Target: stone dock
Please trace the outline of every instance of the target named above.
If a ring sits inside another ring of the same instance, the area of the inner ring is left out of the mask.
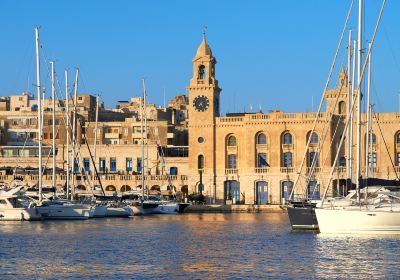
[[[190,205],[185,209],[185,213],[283,213],[287,212],[286,207],[279,205]]]

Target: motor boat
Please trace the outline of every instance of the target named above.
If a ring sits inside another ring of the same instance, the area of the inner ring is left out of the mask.
[[[19,186],[9,190],[0,192],[0,221],[24,221],[41,220],[42,217],[37,208],[29,201],[24,199],[22,191],[23,186]]]

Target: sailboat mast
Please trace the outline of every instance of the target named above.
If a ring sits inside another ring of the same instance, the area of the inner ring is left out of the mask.
[[[38,141],[38,167],[39,179],[38,183],[39,193],[39,203],[43,202],[42,201],[42,117],[41,113],[42,109],[41,102],[41,95],[40,72],[40,67],[39,46],[40,46],[39,41],[39,31],[38,27],[35,27],[36,47],[36,80],[38,107],[38,131],[37,135]]]
[[[349,167],[350,179],[352,183],[353,181],[353,156],[354,128],[354,110],[351,110],[349,116],[350,120],[349,127],[349,133],[350,135],[349,140],[350,144]],[[352,67],[352,80],[351,78],[352,84],[351,93],[350,108],[354,108],[353,103],[354,101],[355,103],[355,86],[356,82],[355,81],[356,57],[356,49],[357,43],[355,39],[353,42],[353,46]]]
[[[52,92],[52,153],[53,157],[52,158],[53,162],[52,179],[52,184],[55,189],[56,187],[56,152],[55,133],[56,133],[55,126],[55,108],[56,110],[55,101],[55,76],[54,61],[50,61],[51,67],[51,72]]]
[[[74,173],[75,175],[75,164],[76,160],[75,156],[76,148],[76,124],[77,104],[77,96],[78,84],[79,68],[77,68],[76,71],[75,81],[74,92],[73,111],[73,115],[72,132],[72,140],[73,138],[72,147],[72,180],[73,186],[71,190],[71,195],[73,198],[75,192],[74,188],[75,178]]]
[[[66,144],[66,148],[67,154],[66,161],[67,159],[66,166],[67,171],[66,174],[66,185],[67,199],[69,199],[69,186],[70,166],[70,157],[69,144],[70,140],[69,131],[69,121],[70,123],[69,116],[70,118],[69,111],[69,103],[68,84],[68,70],[65,70],[65,91],[66,97],[65,101],[66,111],[66,140],[67,138]]]
[[[149,174],[148,169],[149,171],[148,164],[148,147],[147,126],[148,126],[147,121],[147,112],[146,108],[147,98],[147,93],[148,92],[144,91],[144,97],[143,101],[144,105],[144,129],[146,145],[145,146],[146,150],[145,151],[145,159],[146,157],[145,164],[145,172],[146,176]],[[147,189],[147,199],[149,194],[149,189]]]
[[[142,78],[143,94],[141,102],[141,151],[142,155],[141,166],[141,175],[142,191],[142,202],[144,201],[144,197],[145,193],[144,188],[145,190],[144,169],[144,134],[143,130],[144,126],[144,98],[146,89],[145,84],[145,80],[143,79]]]
[[[367,179],[369,175],[370,164],[369,166],[369,160],[371,165],[373,161],[372,154],[370,154],[370,146],[372,143],[372,138],[371,121],[370,94],[371,72],[371,42],[369,45],[368,64],[368,69],[367,90],[367,104],[366,106],[367,110],[366,125],[367,123],[366,131],[367,133],[365,149],[365,175]]]
[[[94,135],[93,152],[93,156],[96,161],[96,152],[97,138],[98,122],[98,115],[99,99],[99,95],[97,95],[96,98],[96,105],[95,122],[95,128]]]
[[[350,110],[351,106],[351,102],[352,98],[351,93],[351,82],[350,73],[351,69],[352,49],[351,45],[352,35],[352,31],[353,30],[349,29],[348,40],[348,52],[347,73],[347,89],[348,87],[347,96],[347,106],[346,110],[347,118],[350,118],[351,112]],[[347,159],[347,165],[346,163],[347,168],[346,169],[347,179],[351,178],[350,164],[351,160],[351,151],[352,153],[351,146],[350,135],[350,131],[348,128],[347,133],[347,139],[346,143],[347,149],[346,147],[347,155],[346,153]]]
[[[362,58],[362,16],[363,0],[359,0],[358,19],[358,41],[357,39],[358,49],[357,72],[358,76],[357,83],[358,92],[357,97],[357,149],[356,154],[357,152],[356,165],[356,182],[357,200],[359,201],[360,186],[361,168],[361,101],[362,97],[361,88],[361,74],[362,68],[361,70]]]

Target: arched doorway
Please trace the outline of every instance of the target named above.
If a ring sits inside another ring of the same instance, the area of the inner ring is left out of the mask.
[[[112,185],[108,185],[105,190],[107,191],[111,191],[115,192],[116,191],[116,187]]]
[[[235,180],[229,180],[224,182],[224,198],[225,202],[228,200],[232,200],[232,204],[240,204],[240,182]]]
[[[123,185],[120,190],[122,192],[126,192],[131,191],[131,187],[128,185]]]
[[[77,190],[86,191],[86,187],[83,185],[78,185],[76,188]]]
[[[181,187],[181,192],[187,195],[188,195],[188,187],[189,186],[185,185]]]
[[[255,203],[258,205],[264,205],[268,204],[268,182],[264,181],[257,181],[255,187]]]

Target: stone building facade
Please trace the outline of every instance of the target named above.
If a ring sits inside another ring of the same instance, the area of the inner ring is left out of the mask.
[[[317,198],[322,195],[332,174],[333,182],[328,194],[333,195],[345,193],[345,181],[349,176],[349,163],[353,165],[353,179],[355,175],[355,144],[351,147],[353,158],[348,157],[349,152],[344,145],[339,149],[340,140],[349,136],[343,131],[348,118],[348,84],[346,72],[342,69],[336,87],[325,92],[325,109],[318,114],[314,112],[287,113],[277,110],[266,113],[234,113],[222,116],[220,112],[220,97],[223,93],[217,80],[216,59],[204,37],[193,59],[193,75],[187,88],[188,95],[179,94],[171,100],[166,108],[150,104],[146,105],[148,128],[144,133],[147,160],[143,159],[141,143],[140,97],[133,98],[128,102],[118,104],[115,109],[106,109],[102,104],[98,105],[97,141],[95,138],[95,127],[96,97],[89,95],[79,95],[76,106],[79,121],[76,138],[78,156],[73,183],[78,193],[90,193],[91,189],[100,184],[95,174],[95,167],[107,194],[141,190],[141,179],[144,161],[148,162],[146,170],[146,188],[160,192],[173,189],[188,194],[201,192],[212,202],[220,204],[228,203],[241,204],[284,204],[288,198],[295,181],[299,176],[299,183],[294,195],[299,197],[306,196]],[[37,184],[37,101],[26,93],[19,96],[1,97],[0,102],[0,171],[0,183],[7,183],[17,177],[32,185]],[[361,162],[362,175],[368,166],[369,176],[390,179],[398,178],[400,170],[400,113],[373,113],[371,144],[366,157],[366,115],[362,114],[362,157],[368,159]],[[57,181],[60,188],[65,184],[67,154],[65,99],[56,104]],[[44,160],[50,169],[52,132],[51,127],[51,100],[44,100],[44,126],[43,130]],[[46,171],[44,182],[51,185],[51,171]],[[74,104],[69,100],[70,109]],[[354,136],[356,126],[353,122]],[[311,132],[315,122],[315,131]]]
[[[340,73],[338,85],[333,89],[327,91],[325,95],[326,100],[324,113],[285,113],[281,111],[272,111],[267,114],[259,113],[251,114],[241,113],[220,116],[219,103],[221,91],[217,80],[215,68],[216,60],[204,37],[193,60],[193,76],[187,89],[189,100],[188,114],[189,144],[189,192],[197,192],[201,190],[217,203],[274,204],[283,204],[287,199],[299,174],[299,184],[294,193],[298,197],[306,197],[321,198],[332,172],[333,186],[327,193],[331,195],[343,194],[345,190],[345,181],[348,176],[346,169],[348,158],[345,143],[341,146],[335,166],[332,167],[338,150],[341,137],[346,137],[344,130],[347,119],[346,108],[348,88],[345,70]],[[362,175],[366,172],[364,167],[369,166],[370,176],[388,179],[398,179],[400,169],[400,113],[374,113],[372,119],[372,144],[369,151],[369,163],[361,162]],[[366,144],[366,115],[362,114],[362,158],[367,158],[365,154]],[[353,145],[353,176],[355,176],[355,145]],[[309,136],[312,139],[306,152]],[[298,172],[304,158],[304,167]],[[311,133],[315,122],[315,133]],[[354,136],[356,127],[354,122],[353,126]]]

